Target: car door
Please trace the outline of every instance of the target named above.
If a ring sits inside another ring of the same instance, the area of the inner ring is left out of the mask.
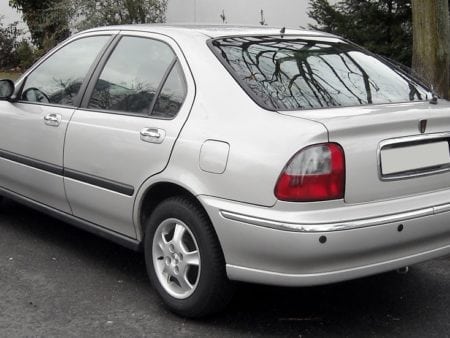
[[[37,65],[20,80],[16,86],[19,91],[15,94],[19,99],[15,102],[0,101],[0,187],[33,200],[68,213],[71,212],[65,194],[63,180],[63,152],[64,140],[67,127],[75,108],[80,102],[81,93],[88,73],[103,49],[111,38],[111,32],[106,35],[86,36],[76,37],[57,49]]]
[[[116,45],[103,59],[90,84],[81,108],[74,113],[66,136],[64,164],[66,193],[75,216],[135,239],[136,235],[132,219],[135,196],[138,189],[147,178],[163,170],[168,162],[172,148],[187,117],[194,97],[193,80],[189,73],[187,64],[179,48],[170,38],[156,34],[132,32],[121,32]]]

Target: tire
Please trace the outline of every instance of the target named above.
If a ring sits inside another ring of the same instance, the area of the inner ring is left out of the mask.
[[[147,221],[146,226],[144,244],[146,267],[151,282],[166,306],[173,312],[184,317],[197,318],[213,314],[223,309],[231,299],[233,291],[233,286],[226,276],[224,257],[217,237],[207,215],[203,209],[187,197],[172,197],[160,203],[155,209]]]

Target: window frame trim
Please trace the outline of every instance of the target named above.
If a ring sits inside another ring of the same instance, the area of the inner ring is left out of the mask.
[[[64,41],[55,47],[42,57],[17,81],[14,95],[13,96],[17,103],[23,104],[72,109],[77,109],[80,107],[88,85],[91,78],[97,66],[103,55],[113,42],[117,38],[119,31],[100,31],[96,32],[93,32],[75,35],[71,38]],[[29,101],[23,100],[21,98],[24,89],[29,76],[45,62],[64,47],[78,40],[91,37],[98,37],[101,36],[109,36],[109,40],[107,40],[105,44],[98,53],[89,68],[81,85],[78,93],[74,100],[74,104],[70,105],[50,103]]]
[[[173,63],[169,68],[169,70],[160,87],[157,92],[156,98],[153,103],[149,112],[149,116],[152,118],[158,119],[171,120],[175,118],[178,114],[185,101],[187,96],[188,86],[185,74],[184,73],[182,66],[178,58],[176,58],[173,62]],[[169,117],[156,116],[154,115],[153,114],[156,104],[168,80],[168,79],[174,70],[177,66],[178,66],[181,72],[181,80],[184,90],[184,95],[180,108],[174,117],[169,118]]]
[[[120,31],[117,35],[115,40],[104,53],[90,79],[78,110],[106,114],[114,114],[119,115],[154,119],[157,120],[173,120],[178,116],[178,112],[173,118],[156,117],[151,114],[161,91],[174,66],[179,62],[179,57],[176,51],[170,43],[156,37],[138,34],[133,34],[136,32],[124,32]],[[109,110],[97,108],[88,108],[89,102],[92,97],[95,87],[101,75],[111,56],[120,42],[125,37],[130,37],[139,38],[157,41],[165,44],[170,48],[174,56],[171,62],[166,70],[156,91],[153,99],[149,107],[148,113],[144,114],[115,110]],[[180,67],[186,91],[183,103],[184,104],[186,100],[188,87],[185,72],[180,62]]]
[[[149,116],[152,116],[153,111],[157,101],[166,82],[178,60],[178,59],[175,55],[175,57],[171,62],[164,74],[162,80],[159,85],[155,93],[155,96],[150,105],[148,113]]]

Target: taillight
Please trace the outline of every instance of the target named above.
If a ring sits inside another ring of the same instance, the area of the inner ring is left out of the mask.
[[[340,199],[344,197],[345,179],[345,163],[344,152],[340,145],[333,143],[326,143],[306,147],[293,156],[283,170],[279,178],[275,188],[275,194],[278,199],[286,201],[291,201],[304,202]]]

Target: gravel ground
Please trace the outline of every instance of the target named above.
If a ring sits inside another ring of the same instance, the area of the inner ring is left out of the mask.
[[[415,265],[407,275],[392,273],[329,286],[291,289],[249,285],[239,285],[235,299],[226,311],[212,318],[196,321],[182,319],[165,310],[155,292],[148,284],[142,255],[125,249],[10,201],[6,199],[0,206],[0,337],[31,336],[62,336],[67,337],[114,336],[196,336],[293,336],[298,337],[321,336],[355,336],[360,337],[383,336],[428,337],[450,337],[450,257]]]

